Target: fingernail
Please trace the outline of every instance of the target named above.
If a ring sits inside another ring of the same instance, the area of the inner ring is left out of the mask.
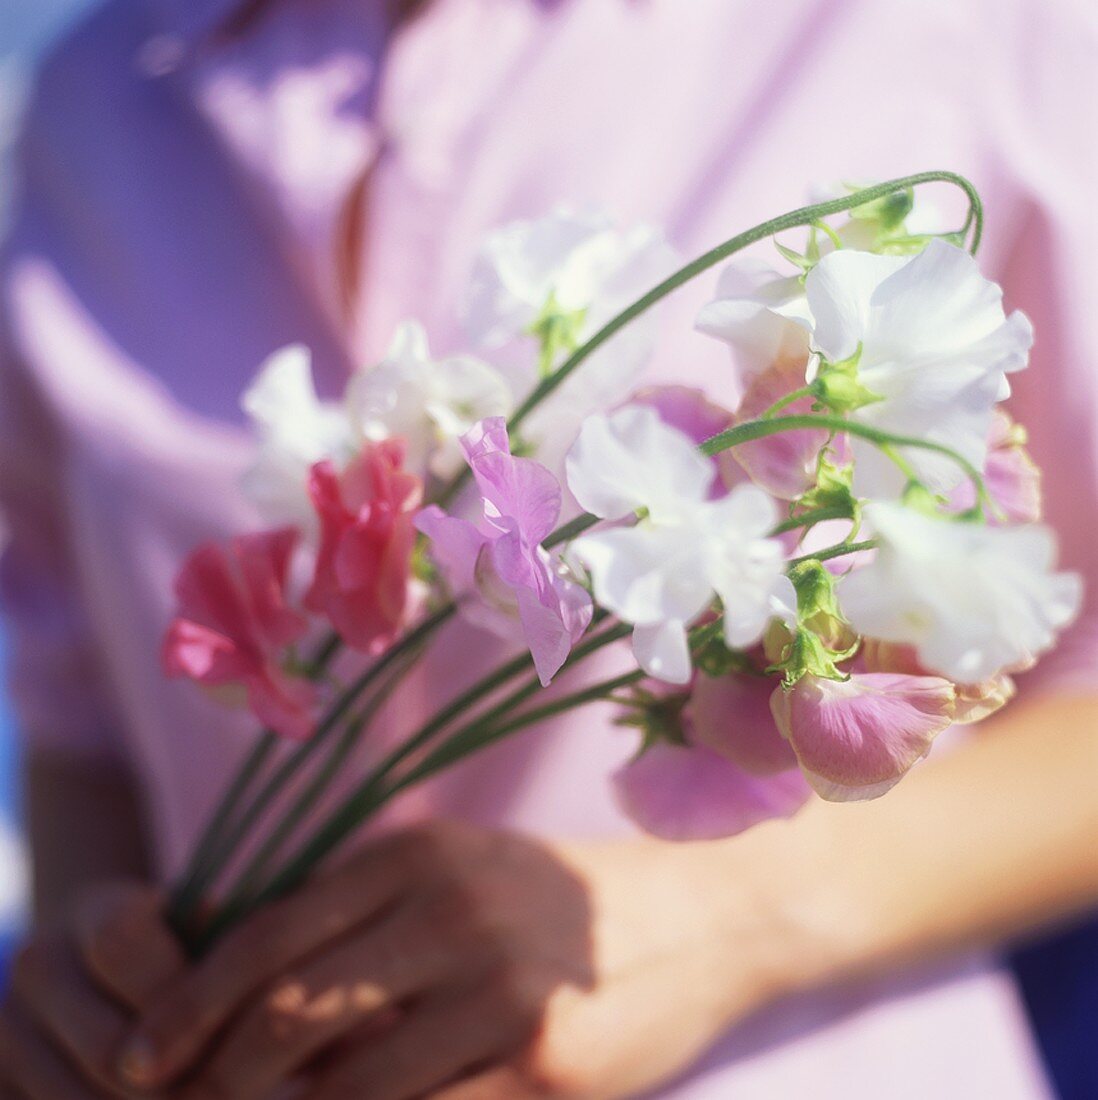
[[[118,1060],[118,1070],[121,1077],[126,1083],[141,1087],[146,1087],[154,1083],[155,1079],[156,1062],[155,1051],[147,1039],[139,1036],[127,1042]]]

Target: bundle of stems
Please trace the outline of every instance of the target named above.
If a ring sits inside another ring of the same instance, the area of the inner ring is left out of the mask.
[[[455,616],[458,607],[452,601],[434,609],[337,695],[312,737],[278,762],[276,735],[264,730],[229,785],[170,897],[168,918],[188,949],[197,956],[256,908],[300,887],[317,866],[393,798],[488,745],[569,710],[608,699],[645,676],[638,669],[561,694],[538,706],[530,702],[542,689],[528,652],[509,660],[457,696],[383,758],[287,856],[286,851],[339,774],[381,708],[439,630]],[[613,318],[536,386],[507,423],[512,432],[603,343],[674,290],[748,246],[792,228],[824,226],[820,220],[931,182],[956,185],[968,198],[968,214],[961,228],[949,236],[976,252],[982,233],[982,204],[971,182],[951,172],[932,171],[899,178],[786,213],[742,232],[687,264]],[[739,424],[704,442],[700,450],[709,457],[740,444],[783,432],[816,429],[859,436],[896,458],[897,447],[931,449],[958,461],[975,486],[978,502],[988,500],[980,473],[953,450],[923,439],[898,436],[830,414],[780,415],[784,401],[758,419]],[[631,628],[597,609],[589,629],[560,670],[562,674],[578,668],[607,646],[629,635]],[[230,883],[220,886],[225,873],[296,780],[301,788]],[[773,534],[802,529],[833,518],[855,518],[843,508],[823,507],[795,514],[776,527]],[[326,674],[341,645],[333,635],[323,641],[306,670],[316,679]],[[551,533],[542,544],[548,548],[566,542],[599,521],[584,514]],[[873,541],[854,542],[854,528],[846,541],[791,562],[791,566],[808,559],[823,561],[870,547]],[[689,640],[695,653],[720,633],[719,617],[692,629]],[[452,502],[469,478],[466,468],[435,496],[438,503]]]

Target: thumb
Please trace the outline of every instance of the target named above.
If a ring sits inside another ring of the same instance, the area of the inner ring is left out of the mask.
[[[184,950],[164,918],[166,899],[162,891],[150,886],[134,882],[112,882],[93,887],[80,898],[75,915],[77,944],[87,971],[104,992],[132,1010],[140,1012],[149,1004],[153,997],[186,967]]]

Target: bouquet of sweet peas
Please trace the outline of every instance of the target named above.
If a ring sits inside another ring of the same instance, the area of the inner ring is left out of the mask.
[[[599,214],[560,208],[541,220],[511,224],[487,238],[472,274],[464,315],[474,353],[434,357],[419,325],[401,325],[383,361],[353,375],[341,403],[316,398],[306,348],[290,347],[268,360],[243,400],[257,433],[256,459],[243,487],[271,518],[273,528],[195,550],[177,577],[178,612],[164,643],[165,670],[241,696],[266,728],[225,795],[172,898],[172,920],[196,951],[254,908],[290,890],[398,794],[511,733],[600,700],[638,731],[637,754],[613,779],[619,803],[645,830],[672,840],[724,837],[798,809],[814,794],[834,801],[876,798],[896,784],[949,724],[978,721],[1010,700],[1013,673],[1032,664],[1078,610],[1079,578],[1055,570],[1055,537],[1040,522],[1040,475],[1025,451],[1025,432],[1001,409],[1012,373],[1027,366],[1032,328],[976,266],[983,214],[973,186],[953,173],[931,172],[838,194],[749,229],[681,268],[657,230],[620,230]],[[306,824],[375,717],[443,626],[455,619],[513,642],[513,656],[455,697],[372,766],[319,824]],[[731,346],[744,386],[734,409],[719,394],[675,386],[637,388],[658,300],[728,259],[696,327]],[[961,188],[970,206],[964,225],[949,233],[916,232],[910,221],[917,187],[937,181]],[[602,649],[629,641],[634,655],[627,670],[601,681],[580,668]],[[772,237],[785,270],[735,253]],[[247,841],[250,855],[213,905],[209,899]],[[294,797],[270,827],[268,811],[292,785]]]

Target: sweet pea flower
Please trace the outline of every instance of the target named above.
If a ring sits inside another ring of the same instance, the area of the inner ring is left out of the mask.
[[[1006,374],[1026,367],[1033,329],[1023,313],[1003,314],[1001,289],[981,275],[975,260],[965,251],[936,237],[915,257],[883,256],[843,249],[825,256],[807,276],[805,288],[812,319],[812,346],[828,363],[856,362],[856,382],[873,396],[850,412],[852,420],[897,434],[923,438],[954,449],[979,470],[985,465],[993,406],[1010,393]],[[904,489],[905,476],[876,446],[854,439],[855,487],[862,496],[893,499]],[[936,492],[949,492],[965,477],[957,462],[931,452],[911,449],[903,454],[920,478]]]
[[[302,740],[310,735],[315,691],[311,683],[286,671],[280,663],[288,647],[306,635],[308,620],[288,603],[286,589],[290,563],[298,537],[292,527],[234,538],[227,549],[214,544],[204,544],[191,553],[176,578],[174,590],[180,611],[166,632],[161,659],[168,677],[187,677],[214,690],[234,686],[243,689],[249,708],[264,725],[289,739]]]
[[[1001,409],[996,409],[993,415],[986,460],[983,471],[984,482],[995,508],[987,515],[990,523],[1035,523],[1041,518],[1042,510],[1041,472],[1026,450],[1026,431]],[[975,503],[975,487],[967,477],[950,495],[950,508],[955,511],[969,510]]]
[[[242,406],[259,440],[259,449],[256,461],[243,477],[243,489],[270,521],[293,523],[310,534],[315,528],[315,520],[306,485],[310,468],[319,461],[328,459],[339,469],[354,455],[355,443],[351,425],[342,404],[320,400],[315,392],[309,350],[301,345],[290,345],[268,358],[242,398]]]
[[[524,398],[544,373],[553,368],[601,327],[673,271],[677,259],[658,228],[644,225],[620,229],[602,212],[560,206],[541,219],[514,222],[489,235],[477,257],[463,311],[465,326],[475,345],[507,371],[515,394]],[[657,311],[649,311],[632,322],[592,356],[523,422],[523,437],[543,463],[556,472],[584,417],[611,408],[630,394],[655,339]]]
[[[955,684],[955,700],[953,714],[953,724],[974,724],[992,715],[1008,703],[1016,693],[1016,684],[1010,676],[1001,673],[983,682],[972,684]],[[857,661],[865,671],[902,673],[915,676],[930,675],[921,664],[913,647],[867,638],[862,640]]]
[[[307,486],[321,525],[321,537],[313,582],[305,599],[306,607],[327,617],[344,641],[353,648],[375,655],[387,648],[398,634],[408,614],[412,551],[415,543],[415,514],[422,497],[422,481],[403,469],[404,446],[401,440],[391,439],[377,443],[367,442],[341,474],[329,460],[317,463],[310,472]]]
[[[853,571],[838,589],[842,608],[852,627],[865,636],[913,646],[923,667],[961,684],[980,684],[1005,671],[1026,667],[1053,644],[1057,633],[1075,617],[1081,604],[1081,579],[1074,573],[1054,572],[1056,541],[1053,532],[1041,525],[997,527],[930,516],[897,503],[877,502],[865,506],[863,519],[880,543],[872,561]]]
[[[635,393],[629,400],[629,405],[652,408],[664,424],[682,433],[696,445],[700,444],[732,426],[735,421],[730,411],[712,401],[705,392],[697,388],[675,385],[659,385],[647,387]],[[729,489],[747,480],[745,471],[737,460],[735,452],[730,449],[718,453],[710,459],[718,473],[709,494],[714,498],[725,495]]]
[[[784,432],[745,443],[735,448],[735,458],[757,485],[780,499],[793,500],[816,484],[819,455],[831,436],[826,430],[797,430]],[[777,402],[805,386],[805,363],[783,358],[751,378],[735,416],[735,424],[758,419]],[[813,398],[802,397],[783,408],[784,415],[803,415],[812,412]],[[846,457],[846,448],[842,440],[834,440],[832,446],[836,461],[841,463]]]
[[[793,389],[804,385],[805,368],[809,355],[809,332],[811,320],[803,285],[798,275],[783,275],[759,257],[736,257],[722,271],[718,279],[716,298],[701,309],[695,323],[697,329],[728,344],[742,373],[749,379],[774,365],[792,365],[799,370],[800,380]]]
[[[942,677],[881,673],[854,673],[846,682],[805,675],[790,689],[779,686],[772,695],[772,712],[779,729],[791,746],[808,781],[820,796],[830,801],[866,800],[884,795],[919,760],[927,755],[935,737],[952,723],[955,698],[954,685]]]
[[[464,354],[433,360],[425,331],[415,322],[406,322],[398,328],[384,359],[374,367],[356,374],[349,385],[347,398],[350,418],[364,438],[376,441],[392,437],[403,438],[407,447],[405,466],[412,471],[447,478],[458,472],[462,458],[459,440],[478,421],[489,416],[504,416],[512,412],[513,398],[509,385],[499,372],[482,360]]]
[[[677,695],[655,682],[645,689],[647,713],[638,724],[649,730],[643,751],[613,775],[612,787],[622,810],[646,832],[668,840],[681,841],[715,839],[735,835],[767,819],[791,816],[806,802],[812,791],[798,770],[795,755],[778,731],[768,706],[774,679],[740,674],[712,677],[698,674],[687,692],[677,689]]]
[[[811,792],[797,769],[763,777],[752,776],[723,756],[704,747],[659,742],[612,775],[612,788],[621,810],[645,832],[669,841],[711,840],[734,836],[767,819],[792,816],[804,803]]]
[[[567,577],[558,560],[540,545],[557,524],[561,507],[561,487],[551,473],[537,461],[512,456],[504,419],[489,417],[463,436],[462,447],[480,492],[482,515],[474,522],[448,515],[435,505],[422,510],[416,526],[432,541],[434,554],[466,618],[506,638],[520,630],[530,650],[541,682],[547,686],[591,621],[592,607],[587,591]]]
[[[590,572],[597,602],[634,626],[633,644],[638,663],[650,676],[672,683],[687,683],[692,670],[686,629],[719,595],[724,605],[724,636],[730,648],[748,647],[760,639],[771,617],[796,606],[780,542],[766,536],[778,519],[775,503],[755,485],[741,484],[720,500],[710,499],[717,471],[684,434],[664,424],[652,408],[626,407],[609,416],[589,417],[567,459],[568,485],[582,507],[605,520],[619,521],[643,512],[637,524],[590,532],[574,541],[570,551]]]

